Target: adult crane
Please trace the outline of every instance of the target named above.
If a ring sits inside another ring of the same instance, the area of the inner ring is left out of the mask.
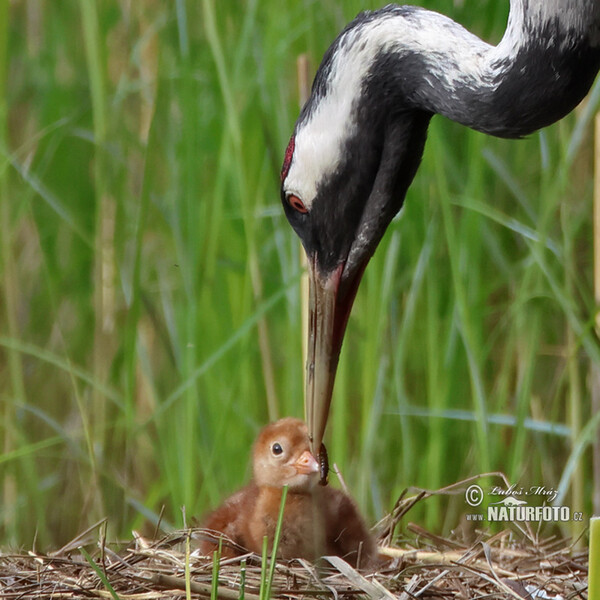
[[[479,131],[499,137],[518,138],[557,121],[573,109],[589,91],[600,66],[600,0],[511,0],[506,32],[497,46],[489,45],[446,16],[419,7],[390,5],[376,11],[360,13],[340,34],[326,52],[315,77],[310,97],[303,107],[286,151],[281,174],[281,197],[286,216],[303,243],[308,259],[309,285],[309,331],[305,407],[313,451],[320,448],[328,417],[337,364],[348,319],[363,272],[392,218],[398,213],[421,160],[430,118],[437,113]]]

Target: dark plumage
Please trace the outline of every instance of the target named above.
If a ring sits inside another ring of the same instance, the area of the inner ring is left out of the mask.
[[[376,546],[351,498],[339,490],[319,485],[319,463],[310,451],[306,425],[298,419],[286,418],[266,426],[260,433],[253,447],[253,481],[230,497],[205,520],[203,528],[223,534],[241,548],[232,547],[224,538],[223,551],[224,556],[236,556],[244,549],[261,554],[263,537],[267,536],[271,550],[277,522],[283,486],[288,484],[288,490],[278,556],[285,559],[298,558],[314,560],[324,555],[338,555],[355,566],[360,551],[360,566],[374,565],[376,557]],[[199,549],[205,554],[210,554],[218,546],[214,540],[204,539]]]

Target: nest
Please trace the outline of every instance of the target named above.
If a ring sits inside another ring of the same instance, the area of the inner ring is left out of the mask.
[[[406,600],[414,599],[472,598],[564,600],[587,597],[587,554],[575,551],[566,541],[552,538],[541,541],[525,528],[519,536],[509,529],[496,534],[479,533],[476,541],[468,544],[459,540],[457,534],[445,539],[410,523],[404,529],[401,542],[392,544],[395,529],[411,507],[431,494],[423,492],[416,496],[399,500],[392,513],[380,523],[379,550],[386,561],[376,573],[367,573],[356,570],[338,557],[325,557],[317,565],[302,560],[278,561],[274,566],[270,595],[275,598],[346,598],[365,597]],[[217,597],[227,600],[239,599],[259,600],[264,580],[260,557],[250,554],[220,561],[216,583],[213,560],[194,552],[194,538],[208,533],[200,529],[187,529],[153,540],[138,535],[124,548],[104,543],[103,536],[90,529],[57,552],[44,555],[38,553],[0,554],[0,597],[6,600],[96,598],[131,600],[172,599]],[[92,533],[96,538],[91,556],[85,549]]]

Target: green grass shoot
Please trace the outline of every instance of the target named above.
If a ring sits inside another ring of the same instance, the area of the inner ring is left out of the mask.
[[[245,600],[245,596],[246,574],[246,568],[247,564],[246,559],[243,559],[240,564],[240,585],[239,600]]]
[[[220,538],[218,548],[213,553],[213,563],[211,583],[211,600],[217,600],[218,596],[220,562],[222,550],[222,538]]]
[[[98,576],[102,583],[106,589],[110,594],[113,600],[120,600],[120,598],[110,583],[103,570],[94,560],[88,552],[82,547],[80,547],[79,550],[90,565]]]
[[[600,600],[600,517],[592,517],[590,520],[589,543],[589,568],[588,572],[589,576],[588,583],[588,600]]]
[[[261,555],[261,574],[260,581],[259,596],[260,600],[268,600],[267,589],[267,584],[269,567],[268,560],[268,537],[264,535],[263,540]]]
[[[268,551],[268,540],[266,536],[263,540],[263,546],[261,570],[260,600],[268,600],[271,596],[272,586],[277,560],[277,553],[282,530],[284,511],[289,486],[285,485],[282,490],[280,505],[273,543],[271,551],[271,557],[270,562],[267,561]]]
[[[184,570],[185,582],[186,600],[191,600],[191,571],[190,566],[191,544],[191,533],[188,529],[185,536],[185,561]],[[217,584],[218,582],[218,571],[217,573]]]

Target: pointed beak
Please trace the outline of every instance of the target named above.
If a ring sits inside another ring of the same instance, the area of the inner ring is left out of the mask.
[[[315,257],[309,257],[308,263],[309,285],[309,320],[306,387],[305,396],[305,413],[312,453],[317,454],[321,446],[327,422],[341,347],[349,316],[364,269],[360,269],[347,281],[343,281],[345,263],[341,263],[335,270],[325,275],[321,274],[317,266]]]
[[[294,464],[294,465],[298,474],[308,474],[315,473],[319,472],[319,465],[316,459],[310,451],[305,450]]]

